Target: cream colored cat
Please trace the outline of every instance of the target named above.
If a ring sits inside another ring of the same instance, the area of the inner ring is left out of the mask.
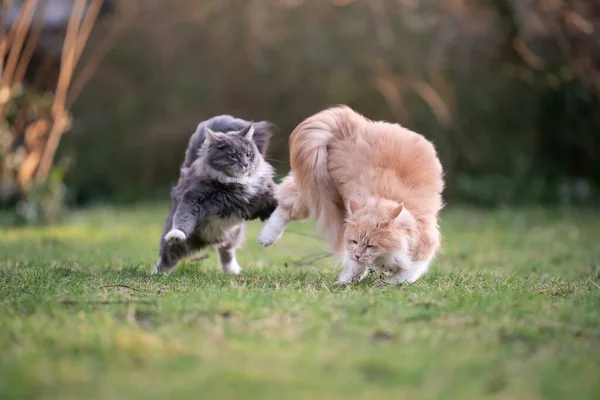
[[[263,246],[270,246],[282,235],[287,223],[313,217],[319,229],[326,237],[333,251],[340,257],[343,267],[335,286],[358,282],[366,276],[370,267],[390,276],[382,282],[389,284],[412,283],[425,274],[440,245],[440,235],[438,227],[438,214],[443,206],[442,193],[444,186],[442,167],[433,145],[424,137],[396,124],[369,120],[346,106],[338,106],[318,113],[304,120],[293,132],[290,138],[291,173],[282,181],[277,190],[279,205],[262,230],[258,239]]]

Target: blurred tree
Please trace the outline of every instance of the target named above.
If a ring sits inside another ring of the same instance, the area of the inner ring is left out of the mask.
[[[16,206],[20,216],[32,221],[55,221],[59,216],[64,194],[60,169],[49,179],[58,145],[63,134],[71,127],[69,108],[93,73],[102,54],[95,53],[86,58],[87,63],[79,63],[98,17],[105,19],[114,12],[114,3],[110,0],[2,0],[0,19],[0,205]],[[83,66],[76,75],[78,63]],[[113,44],[105,39],[104,46]]]
[[[63,150],[78,153],[77,164],[68,177],[80,200],[115,197],[137,199],[173,182],[187,141],[197,122],[214,114],[230,113],[249,119],[270,119],[281,126],[281,134],[272,147],[271,157],[282,174],[287,168],[287,134],[304,118],[332,104],[346,103],[372,118],[396,121],[433,139],[442,157],[448,180],[447,198],[490,204],[534,201],[592,201],[600,180],[599,132],[600,50],[600,3],[586,0],[327,0],[168,0],[131,0],[139,12],[86,90],[74,111],[80,117]]]

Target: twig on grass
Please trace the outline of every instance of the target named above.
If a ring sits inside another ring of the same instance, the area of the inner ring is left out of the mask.
[[[131,286],[123,284],[114,284],[112,285],[105,285],[101,287],[105,289],[108,288],[123,288],[130,289],[134,291],[142,293],[147,293],[144,291]]]
[[[296,266],[304,266],[309,265],[317,261],[328,258],[333,256],[333,253],[327,252],[323,252],[325,253],[318,253],[309,255],[302,258],[292,263]]]
[[[124,301],[120,300],[114,301],[102,301],[96,300],[82,301],[68,300],[64,300],[59,302],[60,305],[68,306],[81,305],[119,305],[138,304],[142,304],[157,305],[157,301],[145,300],[134,300]]]

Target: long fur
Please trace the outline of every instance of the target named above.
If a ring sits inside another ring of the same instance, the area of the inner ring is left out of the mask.
[[[347,205],[352,197],[364,203],[373,197],[392,201],[395,205],[403,203],[405,210],[404,217],[414,221],[415,230],[410,230],[411,260],[430,260],[440,245],[440,233],[438,227],[438,214],[443,206],[442,193],[444,187],[442,167],[432,143],[423,136],[395,124],[367,119],[347,106],[338,106],[320,112],[308,118],[296,127],[290,138],[290,151],[291,173],[279,186],[277,192],[280,211],[276,211],[271,218],[281,217],[282,221],[303,219],[310,215],[316,220],[318,228],[326,237],[332,249],[338,254],[344,252],[345,244],[344,236]],[[264,245],[270,245],[280,234],[270,232],[269,221],[258,239]]]
[[[179,182],[171,190],[171,203],[159,244],[159,259],[154,273],[167,273],[175,267],[182,258],[208,245],[216,246],[223,271],[227,273],[239,273],[240,267],[235,257],[236,250],[244,241],[245,221],[256,219],[266,220],[278,205],[275,196],[274,169],[264,159],[274,125],[265,121],[254,123],[226,115],[221,115],[200,123],[191,138],[181,168]]]
[[[301,192],[305,192],[310,195],[302,196],[303,203],[308,207],[309,214],[315,219],[318,227],[325,235],[332,249],[337,252],[343,251],[343,237],[344,203],[337,186],[333,182],[328,169],[328,144],[339,138],[344,138],[348,133],[347,124],[352,117],[344,108],[334,108],[320,113],[307,119],[297,126],[290,136],[290,162],[292,175]]]

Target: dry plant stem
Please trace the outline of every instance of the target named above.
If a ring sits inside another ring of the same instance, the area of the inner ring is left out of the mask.
[[[62,51],[60,72],[55,95],[52,112],[56,118],[60,113],[64,113],[64,107],[67,90],[68,92],[69,81],[75,67],[75,48],[76,40],[85,8],[85,0],[75,0],[71,15],[68,24]]]
[[[34,13],[37,0],[28,0],[25,5],[18,19],[18,23],[13,24],[8,35],[4,36],[0,45],[0,59],[4,60],[7,50],[8,52],[8,57],[5,69],[0,69],[0,87],[5,86],[12,87],[12,81],[23,43],[30,25]],[[4,104],[0,104],[0,115],[4,115]],[[8,6],[12,5],[12,1],[8,1]]]
[[[20,187],[25,188],[31,180],[35,171],[36,167],[39,165],[39,161],[41,157],[41,149],[33,149],[29,154],[25,160],[20,166],[18,171],[18,175],[17,179]]]
[[[36,176],[36,180],[39,182],[43,182],[47,178],[52,162],[55,153],[62,134],[66,129],[68,124],[68,118],[64,110],[61,115],[56,115],[49,134],[48,140],[44,149]]]
[[[74,5],[67,29],[61,62],[61,67],[53,108],[53,115],[55,120],[42,156],[36,176],[36,181],[42,181],[46,179],[48,175],[61,137],[67,127],[66,102],[69,86],[73,76],[73,73],[81,55],[84,46],[88,39],[101,7],[103,0],[94,0],[90,6],[82,22],[83,13],[85,6],[85,0],[77,0]]]
[[[102,60],[113,46],[120,32],[118,29],[114,29],[106,36],[98,48],[89,58],[86,64],[73,82],[71,90],[68,95],[66,106],[71,107],[89,81],[93,76],[97,70]]]
[[[92,300],[86,301],[64,300],[59,302],[60,305],[68,306],[85,305],[96,305],[101,306],[108,305],[139,304],[156,305],[157,303],[156,301],[146,300],[139,300],[119,301],[121,300],[111,301]]]
[[[85,65],[81,71],[72,83],[70,91],[68,95],[66,106],[70,108],[81,93],[83,89],[96,72],[102,60],[108,53],[115,43],[117,38],[124,28],[126,19],[124,16],[120,16],[117,26],[113,27],[98,46],[96,50],[89,56]],[[127,12],[128,16],[130,16],[131,12]]]
[[[402,121],[409,121],[410,117],[403,100],[403,83],[401,77],[389,72],[388,68],[377,67],[375,75],[377,88],[384,98],[390,111],[397,120]]]
[[[61,136],[67,125],[67,119],[64,101],[68,88],[70,77],[75,66],[75,39],[80,26],[85,6],[85,0],[76,0],[68,23],[62,52],[60,73],[53,105],[52,112],[54,120],[40,162],[36,176],[38,182],[44,181],[47,177]]]
[[[323,259],[329,258],[334,256],[334,254],[329,252],[325,252],[321,253],[318,253],[309,255],[302,258],[294,262],[293,261],[293,265],[298,266],[304,266],[311,265],[316,262]]]
[[[8,47],[9,39],[8,34],[4,35],[4,21],[3,14],[0,14],[0,86],[2,82],[1,78],[3,74],[4,64],[4,60]],[[8,10],[12,4],[12,0],[0,0],[0,9],[4,9]]]
[[[79,60],[84,48],[94,26],[104,0],[92,0],[92,1],[86,13],[84,18],[79,27],[80,27],[75,43],[75,65]]]
[[[8,46],[12,39],[16,25],[13,25],[10,32],[4,33],[4,21],[3,14],[0,14],[0,86],[2,83],[2,78],[4,67],[4,60],[8,50]],[[12,4],[12,0],[2,0],[0,6],[8,10]]]
[[[101,287],[104,288],[124,288],[132,290],[138,292],[145,293],[145,291],[135,288],[135,287],[124,284],[115,284],[111,285],[106,285]]]
[[[22,47],[30,27],[38,0],[28,0],[25,4],[22,12],[18,20],[18,22],[14,39],[10,46],[9,55],[6,65],[6,69],[3,74],[2,79],[4,83],[10,87],[13,83],[13,79],[16,68],[21,52]]]
[[[50,127],[50,122],[44,119],[45,120],[39,120],[29,125],[26,130],[26,144],[30,151],[28,156],[19,167],[18,172],[18,183],[21,188],[26,188],[32,178],[39,163],[39,162],[43,148],[42,138],[46,136]]]
[[[43,0],[39,10],[34,14],[33,27],[30,31],[30,33],[18,63],[13,81],[16,83],[22,81],[24,77],[32,56],[36,48],[41,31],[43,27],[43,18],[45,14],[46,7],[48,3]]]
[[[431,85],[424,81],[415,80],[410,83],[414,91],[425,101],[436,117],[437,121],[443,126],[448,126],[450,123],[451,115],[448,107],[440,95]]]

